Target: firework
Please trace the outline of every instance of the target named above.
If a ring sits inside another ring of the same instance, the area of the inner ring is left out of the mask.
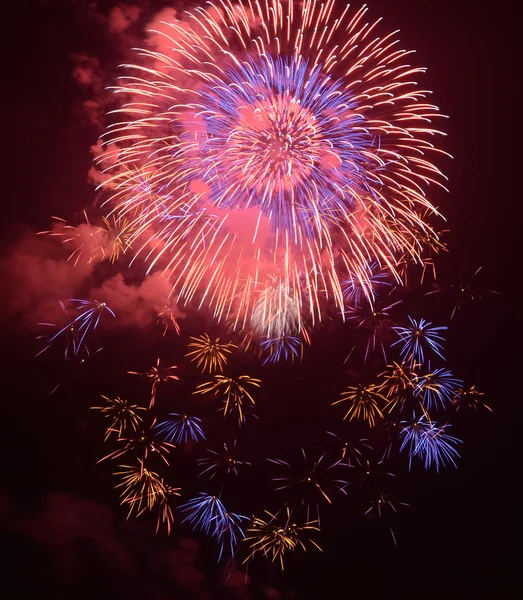
[[[394,361],[391,365],[387,365],[387,370],[383,372],[378,377],[384,379],[380,385],[380,391],[385,393],[387,400],[386,410],[390,415],[395,409],[403,410],[408,400],[413,398],[417,387],[419,377],[415,370],[421,365],[416,363],[411,366],[407,363],[398,363]]]
[[[72,261],[75,266],[82,262],[89,263],[109,259],[111,263],[115,263],[121,255],[130,249],[131,223],[125,218],[118,219],[113,215],[107,217],[102,216],[102,226],[91,224],[85,210],[84,213],[85,223],[75,226],[70,225],[67,221],[58,217],[51,217],[56,221],[52,230],[40,232],[36,235],[47,235],[60,238],[62,243],[73,248],[67,260]]]
[[[291,518],[291,512],[287,509],[285,520],[278,519],[278,515],[274,515],[267,511],[263,511],[269,517],[268,521],[257,517],[253,519],[246,533],[245,542],[249,543],[250,553],[244,563],[251,559],[257,554],[261,554],[272,562],[279,561],[282,570],[284,570],[283,558],[286,553],[298,549],[307,550],[306,542],[308,542],[321,551],[320,546],[310,538],[310,533],[319,531],[316,521],[311,521],[300,524],[294,523]]]
[[[381,389],[379,385],[373,384],[366,385],[358,384],[355,386],[348,386],[345,391],[341,393],[341,398],[331,405],[335,405],[344,402],[349,402],[349,407],[344,417],[344,419],[366,421],[370,427],[374,427],[377,420],[383,419],[383,414],[379,404],[384,406],[387,402],[386,397],[381,393]]]
[[[245,420],[244,399],[253,406],[255,403],[254,399],[245,386],[260,387],[262,381],[246,375],[242,375],[236,378],[232,378],[221,375],[215,375],[213,380],[199,385],[193,393],[201,395],[210,394],[219,394],[224,396],[224,406],[223,411],[225,416],[229,412],[236,412],[240,424]]]
[[[39,232],[36,235],[47,235],[58,238],[65,245],[73,249],[67,260],[72,262],[76,267],[80,262],[90,263],[104,258],[104,233],[102,228],[91,224],[88,218],[86,211],[83,211],[85,222],[77,226],[70,225],[67,221],[59,217],[52,217],[54,222],[51,230]]]
[[[120,465],[121,471],[114,474],[120,476],[122,480],[114,489],[123,488],[120,498],[122,503],[129,506],[128,518],[134,514],[137,518],[147,510],[152,511],[156,508],[158,509],[157,532],[162,522],[166,526],[169,534],[174,518],[169,503],[169,497],[173,495],[179,496],[179,488],[173,488],[165,484],[162,478],[156,473],[151,471],[144,467],[143,461],[139,461],[139,464],[134,466]]]
[[[401,422],[404,426],[400,432],[400,436],[403,440],[399,451],[407,450],[409,455],[409,469],[410,469],[413,458],[418,457],[424,461],[424,466],[427,470],[434,464],[438,473],[440,468],[445,466],[449,463],[456,467],[455,459],[460,456],[454,446],[462,441],[457,438],[449,435],[445,431],[451,426],[447,424],[440,426],[435,421],[428,421],[424,414],[419,418],[413,417],[412,421],[407,421]]]
[[[105,460],[113,460],[121,456],[128,454],[137,456],[140,461],[145,461],[150,454],[156,455],[162,459],[165,464],[169,465],[167,457],[172,449],[176,447],[172,444],[167,442],[157,442],[149,432],[140,431],[134,436],[130,438],[119,438],[117,441],[121,443],[121,447],[99,460],[99,463]]]
[[[132,404],[128,400],[117,397],[113,399],[103,395],[101,397],[106,401],[106,405],[101,407],[91,407],[92,410],[100,410],[106,418],[110,419],[110,424],[107,429],[104,441],[106,441],[112,433],[116,434],[118,438],[122,438],[124,431],[130,428],[136,432],[144,421],[138,411],[144,411],[145,408]]]
[[[185,355],[190,358],[191,362],[195,362],[197,367],[203,371],[211,374],[215,372],[223,372],[223,368],[227,363],[227,355],[232,353],[231,348],[236,348],[235,344],[219,344],[219,337],[212,341],[208,334],[204,333],[200,338],[191,337],[192,342],[187,346],[195,349]]]
[[[430,373],[420,376],[415,391],[415,395],[421,398],[421,402],[424,408],[428,410],[435,408],[445,408],[452,400],[457,390],[461,388],[463,383],[460,379],[455,378],[450,370],[439,368]]]
[[[157,311],[157,324],[163,326],[164,329],[163,334],[164,337],[166,335],[170,328],[174,329],[175,333],[178,334],[180,333],[180,327],[174,315],[174,308],[169,305],[165,305]]]
[[[179,509],[182,513],[187,513],[181,523],[187,522],[195,529],[200,530],[214,538],[220,543],[220,558],[226,545],[228,545],[232,555],[239,540],[243,539],[244,535],[242,528],[242,521],[248,521],[247,517],[233,513],[228,512],[219,498],[215,496],[204,493],[200,493],[197,497],[180,506]]]
[[[285,360],[297,358],[301,358],[302,354],[302,343],[300,338],[287,335],[283,333],[279,335],[279,336],[262,341],[261,346],[262,350],[269,353],[262,364],[275,363],[284,358]]]
[[[134,375],[145,376],[151,383],[151,391],[150,404],[149,408],[152,408],[155,402],[157,389],[159,383],[164,383],[170,380],[179,380],[178,376],[174,375],[173,371],[178,368],[176,366],[162,367],[160,363],[160,358],[158,358],[155,366],[151,367],[151,369],[144,373],[129,371],[127,373]]]
[[[499,292],[492,290],[483,290],[478,284],[477,277],[480,273],[482,269],[481,265],[470,278],[466,278],[460,277],[458,283],[451,286],[449,290],[438,289],[427,293],[427,296],[445,291],[449,291],[454,300],[454,304],[450,319],[452,320],[458,311],[476,301],[482,299],[485,293],[500,295]]]
[[[480,399],[484,396],[484,393],[476,389],[474,385],[473,385],[468,388],[461,387],[455,390],[453,399],[452,400],[452,404],[457,412],[463,407],[470,409],[478,410],[478,408],[483,407],[492,413],[494,411]]]
[[[429,349],[441,358],[444,358],[441,352],[443,348],[440,342],[445,340],[438,332],[447,330],[447,327],[432,327],[430,322],[420,319],[419,322],[409,316],[410,327],[393,327],[393,329],[398,335],[400,339],[391,345],[403,344],[400,353],[402,360],[410,362],[411,370],[416,363],[425,363],[425,350]]]
[[[351,478],[350,485],[355,484],[359,489],[363,489],[369,491],[374,494],[381,495],[383,487],[387,485],[391,478],[396,478],[395,474],[387,470],[385,461],[383,458],[379,460],[371,459],[373,460],[365,459],[351,466]]]
[[[217,540],[219,541],[220,547],[218,562],[221,558],[225,548],[227,545],[231,555],[234,555],[237,546],[245,537],[243,521],[249,521],[249,518],[245,516],[232,513],[225,513],[224,517],[220,524],[220,529],[217,533]]]
[[[69,302],[74,303],[73,308],[81,313],[78,316],[69,322],[56,333],[49,338],[46,337],[48,345],[35,356],[38,356],[50,348],[57,340],[66,338],[66,346],[64,356],[67,359],[78,356],[84,351],[88,358],[90,354],[85,344],[85,340],[88,333],[95,330],[98,326],[103,315],[109,313],[114,319],[116,315],[105,302],[100,302],[96,300],[69,299]],[[68,311],[63,302],[59,303],[65,314],[68,315]],[[41,323],[41,325],[53,327],[58,327],[54,324],[48,323]]]
[[[407,390],[414,390],[417,385],[418,376],[415,369],[419,367],[417,363],[411,366],[405,362],[401,363],[393,361],[391,365],[387,365],[387,370],[380,374],[379,377],[385,379],[381,385],[382,390],[386,391],[387,398],[403,393]]]
[[[200,472],[200,475],[208,475],[209,479],[213,479],[217,474],[222,473],[226,475],[238,475],[240,467],[247,466],[251,466],[250,462],[240,460],[237,455],[236,448],[236,440],[234,440],[231,450],[225,442],[223,445],[223,452],[216,452],[210,449],[207,451],[210,456],[203,458],[197,460],[197,464],[205,469]]]
[[[141,50],[142,66],[125,65],[129,71],[114,92],[132,101],[113,112],[122,116],[103,135],[105,151],[98,159],[108,178],[102,186],[111,194],[106,203],[117,220],[129,219],[134,256],[144,255],[150,270],[160,266],[172,281],[174,297],[185,304],[198,296],[199,306],[210,305],[218,319],[232,320],[234,327],[243,330],[247,323],[258,338],[293,336],[322,319],[322,302],[334,302],[342,313],[346,296],[362,290],[369,302],[373,300],[371,265],[376,264],[392,280],[401,281],[400,264],[405,260],[421,263],[426,241],[439,239],[428,220],[440,216],[425,194],[430,184],[440,185],[445,178],[432,161],[444,152],[436,146],[441,133],[431,122],[441,116],[415,80],[425,69],[410,66],[409,53],[399,48],[395,34],[377,36],[378,22],[365,23],[365,7],[336,14],[334,1],[278,2],[235,4],[221,0],[214,6],[194,9],[182,20],[165,24],[164,37],[169,51]]]
[[[349,277],[346,281],[342,282],[343,295],[346,303],[353,307],[359,307],[366,301],[372,305],[377,295],[377,288],[381,285],[390,286],[391,284],[387,281],[388,275],[387,271],[380,270],[378,263],[375,261],[370,266],[366,265],[364,273],[349,273]]]
[[[378,497],[371,502],[370,506],[365,513],[366,518],[376,517],[380,520],[387,517],[388,514],[396,514],[398,505],[408,507],[408,504],[401,502],[392,502],[388,496],[382,493],[379,493]],[[391,534],[394,544],[397,545],[396,537],[391,526],[389,524],[389,530]]]
[[[319,501],[324,501],[331,505],[333,492],[345,492],[348,482],[334,477],[334,469],[340,464],[340,460],[334,462],[326,460],[327,453],[321,454],[317,460],[309,461],[303,447],[301,451],[303,460],[298,466],[279,459],[266,459],[272,463],[288,471],[289,475],[282,477],[277,477],[270,479],[276,484],[275,491],[286,490],[293,496],[285,503],[292,507],[303,506],[306,510],[306,518],[309,522],[310,512],[314,507],[316,514],[316,522],[320,523]]]
[[[374,353],[379,346],[385,362],[387,361],[384,339],[392,329],[391,321],[389,312],[392,308],[401,303],[401,301],[395,302],[386,306],[382,306],[383,303],[374,301],[372,304],[367,301],[355,309],[349,309],[347,316],[348,321],[357,321],[357,327],[366,333],[367,340],[364,358],[365,362],[371,353]],[[346,363],[350,354],[345,361]]]
[[[201,419],[184,414],[170,413],[167,415],[171,418],[154,425],[153,430],[163,437],[166,441],[180,446],[190,441],[198,442],[206,439],[205,435],[201,427]]]
[[[344,440],[337,435],[331,432],[325,432],[335,439],[340,455],[340,460],[348,466],[352,467],[357,465],[361,467],[364,452],[368,451],[372,449],[367,438],[359,438],[356,440],[349,442]]]

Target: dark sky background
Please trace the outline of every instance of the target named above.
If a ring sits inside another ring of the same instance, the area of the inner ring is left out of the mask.
[[[435,91],[434,101],[451,119],[444,124],[453,160],[444,169],[449,176],[451,193],[437,198],[448,223],[448,253],[438,258],[438,278],[445,289],[484,266],[475,283],[483,298],[460,312],[449,330],[448,363],[455,373],[480,389],[494,412],[458,413],[452,431],[464,440],[459,468],[437,474],[397,467],[396,497],[409,504],[393,525],[399,544],[395,548],[386,528],[357,516],[349,500],[326,512],[321,542],[324,552],[292,556],[284,574],[266,564],[253,567],[248,586],[240,572],[215,566],[215,547],[181,526],[172,537],[154,536],[154,524],[146,519],[125,522],[125,512],[119,506],[110,469],[94,465],[103,452],[101,418],[88,410],[102,394],[134,394],[138,384],[120,374],[154,361],[158,354],[177,365],[183,354],[181,339],[129,330],[104,340],[104,351],[74,377],[52,358],[31,359],[38,349],[34,331],[13,317],[2,319],[0,380],[3,400],[1,445],[0,524],[3,551],[0,595],[10,598],[281,598],[475,598],[512,598],[515,528],[520,516],[516,430],[520,423],[518,266],[515,255],[520,246],[518,148],[519,95],[515,92],[517,27],[516,4],[499,2],[487,6],[473,0],[425,2],[386,0],[369,2],[373,17],[384,16],[384,30],[401,29],[402,46],[417,49],[416,63],[429,67],[424,82]],[[72,77],[79,53],[99,58],[105,78],[115,73],[121,50],[117,36],[110,36],[104,23],[116,2],[26,2],[3,25],[9,41],[4,70],[3,125],[8,162],[5,166],[1,223],[4,274],[17,238],[48,227],[51,214],[74,220],[95,198],[87,176],[99,132],[81,106],[93,94]],[[250,499],[253,512],[271,500],[264,459],[305,445],[314,453],[324,450],[331,417],[324,417],[332,394],[344,386],[342,363],[348,349],[342,329],[329,325],[316,333],[302,365],[279,365],[268,371],[246,362],[246,368],[265,382],[258,404],[260,419],[251,435],[240,431],[237,439],[259,467],[238,484],[237,496]],[[410,299],[430,321],[447,323],[452,304],[448,294]],[[202,320],[195,316],[184,320],[185,336],[202,332]],[[2,302],[16,293],[17,277],[2,281]],[[150,0],[140,6],[150,15],[170,3]],[[190,371],[182,369],[181,395],[194,384]],[[48,395],[58,377],[66,380],[58,394]],[[187,486],[193,493],[205,488],[205,482]],[[213,434],[233,435],[226,428]]]

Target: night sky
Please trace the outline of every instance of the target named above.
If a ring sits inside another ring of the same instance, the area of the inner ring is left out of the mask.
[[[115,76],[129,45],[139,45],[142,26],[162,8],[181,5],[153,0],[139,2],[142,16],[121,35],[109,29],[116,2],[42,0],[24,3],[3,22],[10,43],[6,52],[3,131],[7,133],[0,244],[1,307],[0,372],[3,423],[0,492],[0,527],[3,551],[0,595],[10,598],[276,599],[299,598],[511,598],[516,527],[520,512],[516,432],[520,417],[518,269],[515,250],[520,248],[517,111],[516,8],[509,3],[395,0],[369,1],[372,17],[383,16],[385,32],[400,29],[403,47],[417,49],[416,62],[429,68],[423,83],[435,92],[433,100],[450,119],[442,126],[448,134],[445,149],[455,157],[442,168],[449,177],[450,194],[436,193],[436,201],[446,218],[448,252],[437,257],[438,282],[445,291],[483,266],[473,284],[482,297],[459,312],[451,324],[446,347],[449,367],[469,384],[475,384],[494,411],[460,412],[453,417],[453,433],[464,441],[458,466],[437,473],[416,468],[409,474],[405,457],[393,463],[395,497],[411,506],[399,509],[393,526],[399,546],[393,544],[387,526],[365,519],[357,499],[341,500],[322,513],[321,554],[313,549],[290,557],[284,573],[262,561],[252,565],[247,583],[239,569],[216,564],[216,545],[182,525],[170,536],[154,535],[154,519],[125,520],[125,509],[119,506],[110,465],[95,463],[108,451],[103,444],[103,418],[88,408],[99,403],[100,394],[139,397],[147,394],[147,383],[124,374],[152,365],[160,355],[166,364],[179,364],[180,382],[172,383],[173,394],[187,398],[197,382],[194,369],[182,364],[188,336],[208,331],[221,335],[205,314],[190,312],[181,322],[183,335],[162,337],[162,330],[130,327],[96,334],[104,350],[81,369],[71,369],[52,353],[35,359],[41,298],[26,282],[37,279],[39,261],[19,261],[22,250],[30,256],[48,242],[33,241],[35,232],[48,229],[52,214],[73,222],[98,199],[88,178],[93,147],[101,133],[99,107],[89,103]],[[270,470],[263,458],[299,455],[301,446],[316,455],[329,447],[326,430],[343,431],[342,412],[328,408],[348,377],[342,364],[350,348],[343,328],[329,321],[314,333],[301,364],[282,364],[262,369],[258,361],[239,356],[235,368],[264,380],[257,402],[258,419],[247,432],[215,419],[209,425],[213,439],[237,439],[244,455],[256,465],[232,486],[231,496],[242,499],[237,512],[258,513],[271,503]],[[426,296],[407,293],[406,306],[435,323],[447,323],[453,306],[450,292]],[[207,482],[191,479],[191,470],[182,461],[172,483],[185,476],[187,497],[205,488]],[[93,68],[101,80],[82,81],[81,68]],[[159,410],[172,410],[167,393],[158,400]],[[64,382],[55,394],[49,394],[58,381]]]

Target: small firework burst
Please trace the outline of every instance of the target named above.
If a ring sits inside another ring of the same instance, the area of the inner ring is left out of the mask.
[[[452,400],[452,404],[456,411],[459,411],[461,408],[477,410],[482,407],[493,413],[492,408],[485,404],[482,400],[484,393],[476,389],[477,388],[473,385],[467,388],[461,387],[455,390],[453,399]]]
[[[264,365],[268,363],[278,363],[281,359],[288,360],[301,359],[303,347],[300,337],[290,336],[283,332],[275,337],[265,339],[260,344],[263,351],[268,353],[268,354],[263,363]]]
[[[450,320],[453,320],[456,315],[460,310],[473,303],[482,299],[486,293],[500,295],[500,293],[494,290],[486,290],[482,288],[478,282],[477,278],[483,268],[481,265],[470,278],[460,277],[458,282],[450,287],[450,290],[444,290],[440,289],[429,292],[425,295],[430,295],[448,291],[453,298],[454,304],[451,315]]]
[[[365,348],[364,360],[366,361],[370,355],[375,353],[378,348],[380,350],[385,362],[387,362],[385,343],[385,339],[389,336],[392,331],[392,323],[389,312],[394,307],[401,303],[401,300],[385,306],[378,300],[372,304],[365,302],[359,307],[355,308],[351,308],[346,312],[347,320],[356,322],[358,328],[365,332],[367,338]],[[346,362],[352,353],[352,350],[346,360]]]
[[[394,327],[392,328],[398,335],[400,339],[393,343],[392,347],[401,344],[402,346],[400,354],[403,361],[408,361],[412,370],[417,362],[423,364],[425,361],[425,351],[430,350],[443,359],[442,353],[443,348],[441,343],[444,339],[439,332],[447,330],[449,327],[433,327],[431,323],[422,318],[418,321],[409,316],[410,326],[406,327]]]
[[[174,488],[166,484],[158,474],[146,468],[141,460],[138,465],[119,465],[120,470],[113,475],[120,476],[122,481],[114,489],[123,488],[120,496],[122,505],[126,504],[129,508],[128,518],[133,515],[138,517],[147,510],[151,512],[156,508],[158,509],[157,532],[161,524],[165,525],[169,534],[174,520],[172,511],[169,505],[169,497],[180,495],[180,488]]]
[[[225,416],[230,412],[235,412],[238,416],[240,425],[245,419],[244,400],[254,406],[255,402],[254,399],[248,390],[246,386],[260,387],[261,380],[253,378],[247,375],[242,375],[235,378],[232,378],[221,375],[215,375],[212,381],[198,385],[193,394],[205,395],[206,394],[216,394],[224,396],[224,404],[223,411]]]
[[[347,481],[337,478],[338,466],[345,466],[340,460],[330,461],[327,453],[323,453],[315,460],[308,460],[304,449],[302,447],[301,452],[303,460],[298,464],[294,464],[278,459],[266,459],[271,463],[286,470],[289,474],[285,476],[271,478],[275,485],[275,491],[286,490],[291,496],[285,504],[293,509],[299,507],[304,507],[306,511],[306,520],[309,521],[311,511],[315,510],[316,520],[320,524],[320,502],[326,502],[331,505],[333,494],[339,492],[346,494]]]
[[[423,406],[426,410],[439,409],[444,409],[452,400],[457,390],[461,388],[463,384],[461,380],[455,377],[449,369],[439,368],[425,375],[420,375],[415,390],[415,394],[420,400]]]
[[[409,364],[404,362],[400,363],[393,361],[392,365],[387,365],[387,369],[378,376],[382,381],[380,385],[380,391],[385,393],[387,404],[385,408],[386,412],[390,414],[397,410],[402,411],[409,400],[414,397],[419,378],[416,369],[421,365],[415,364],[411,368]]]
[[[397,476],[388,470],[388,466],[383,458],[378,460],[374,458],[363,460],[356,464],[351,466],[350,475],[350,484],[373,494],[381,494],[383,487],[386,487],[391,478],[395,478]]]
[[[284,570],[284,564],[283,560],[286,553],[298,549],[307,550],[307,544],[311,544],[321,551],[320,546],[309,536],[314,532],[318,532],[319,528],[316,521],[310,521],[299,524],[293,521],[291,512],[287,509],[285,518],[281,519],[278,515],[273,515],[268,511],[264,511],[268,518],[267,520],[257,517],[253,519],[246,532],[245,542],[249,544],[250,553],[243,563],[252,559],[255,555],[260,554],[267,558],[272,562],[279,561],[282,570]]]
[[[350,466],[361,465],[364,453],[373,449],[367,438],[359,438],[350,442],[343,439],[334,433],[330,432],[325,432],[333,438],[334,438],[340,457],[340,461]]]
[[[175,316],[175,310],[173,306],[167,304],[160,307],[157,311],[157,324],[163,326],[163,336],[165,336],[170,328],[174,330],[176,334],[180,335],[180,327],[177,320]]]
[[[187,353],[185,357],[190,357],[191,362],[195,362],[197,367],[204,373],[207,372],[210,374],[218,372],[221,373],[227,363],[227,355],[232,353],[232,348],[238,347],[233,344],[220,344],[219,337],[213,341],[207,333],[199,337],[191,337],[192,342],[187,347],[195,349]]]
[[[140,431],[134,436],[130,438],[119,438],[117,441],[121,443],[121,447],[99,460],[99,463],[105,460],[113,460],[121,456],[129,454],[136,457],[143,462],[152,454],[157,456],[162,459],[165,464],[169,465],[168,458],[171,449],[176,448],[173,444],[166,442],[159,442],[155,440],[151,432]]]
[[[106,405],[101,407],[91,407],[92,410],[100,410],[106,418],[110,419],[110,424],[107,429],[104,441],[106,441],[112,433],[116,434],[118,438],[122,438],[122,436],[127,429],[131,429],[136,432],[143,423],[142,416],[138,413],[146,408],[131,404],[128,400],[117,397],[113,399],[103,395],[101,397],[106,401]]]
[[[199,475],[207,475],[211,480],[219,474],[238,476],[240,468],[247,466],[251,466],[250,462],[239,459],[236,449],[236,439],[230,449],[226,443],[223,444],[223,451],[217,452],[210,449],[207,450],[209,456],[196,460],[197,464],[203,468]]]
[[[179,377],[174,374],[174,370],[177,369],[177,366],[162,367],[160,362],[160,358],[158,358],[156,364],[149,371],[142,373],[140,372],[128,371],[129,374],[143,376],[147,378],[151,383],[150,409],[154,406],[158,384],[167,382],[171,380],[179,380]]]
[[[50,237],[59,238],[62,243],[72,251],[67,260],[72,262],[76,267],[80,262],[85,264],[104,259],[104,248],[105,234],[103,228],[91,224],[87,215],[86,211],[82,211],[86,222],[75,226],[70,224],[65,220],[59,217],[52,217],[53,222],[52,229],[47,231],[38,232],[37,235],[49,235]]]
[[[406,421],[402,422],[403,427],[400,432],[400,436],[403,440],[399,451],[407,450],[409,457],[409,470],[412,463],[412,459],[417,457],[422,458],[426,471],[434,464],[437,472],[449,463],[456,467],[455,459],[459,458],[459,454],[455,447],[461,440],[445,433],[451,425],[447,424],[438,427],[437,422],[428,420],[424,414],[419,418],[413,417],[412,421]]]
[[[197,497],[190,500],[179,507],[180,512],[187,514],[181,522],[190,524],[193,529],[201,531],[217,540],[220,545],[220,552],[219,556],[221,557],[225,546],[228,545],[232,555],[237,544],[245,535],[242,529],[242,522],[250,520],[246,517],[235,513],[228,512],[219,497],[201,492]]]
[[[153,429],[157,434],[162,436],[166,441],[180,446],[190,441],[198,442],[206,439],[205,435],[201,427],[201,419],[197,417],[176,413],[168,413],[169,418],[154,425]]]
[[[383,413],[380,405],[384,406],[387,402],[386,398],[381,392],[380,385],[372,384],[364,385],[360,383],[355,386],[348,386],[345,391],[341,393],[341,398],[331,405],[335,405],[344,402],[349,402],[349,407],[343,419],[351,420],[355,419],[367,422],[370,427],[374,427],[377,421],[383,418]]]
[[[56,333],[50,337],[45,336],[48,345],[35,356],[39,356],[47,350],[59,339],[65,339],[65,348],[64,357],[68,359],[74,356],[78,356],[83,352],[87,358],[90,354],[85,343],[87,334],[92,331],[96,330],[103,315],[109,313],[114,319],[116,315],[105,302],[100,302],[96,300],[69,299],[69,303],[73,303],[73,309],[81,312],[75,318],[64,326]],[[59,303],[66,316],[68,311],[63,302]],[[40,323],[43,325],[57,328],[56,324],[48,323]]]
[[[409,507],[408,503],[400,502],[393,502],[388,495],[380,492],[376,498],[372,500],[369,507],[365,513],[366,518],[377,518],[381,520],[389,518],[397,513],[398,506]],[[393,540],[394,544],[397,545],[396,537],[391,525],[389,523],[388,527]]]

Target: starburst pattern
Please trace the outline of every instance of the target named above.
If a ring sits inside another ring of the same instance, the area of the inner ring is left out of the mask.
[[[219,337],[213,341],[206,332],[198,338],[194,337],[189,338],[192,340],[188,347],[193,349],[185,355],[191,359],[202,372],[207,372],[210,374],[218,372],[221,373],[227,363],[227,355],[232,353],[232,348],[238,347],[233,344],[219,344]]]
[[[122,481],[114,489],[123,488],[120,495],[121,503],[129,506],[128,518],[132,515],[138,517],[147,510],[152,511],[156,508],[158,509],[157,532],[161,524],[165,525],[169,534],[174,518],[169,502],[170,496],[179,496],[180,488],[174,488],[164,483],[163,479],[156,473],[146,468],[141,460],[138,465],[119,465],[122,470],[115,473]]]
[[[172,280],[174,297],[187,303],[198,296],[200,306],[209,305],[218,319],[231,320],[237,330],[249,325],[258,338],[300,334],[305,319],[313,323],[322,319],[322,301],[332,298],[342,312],[345,302],[342,281],[362,290],[372,300],[370,265],[378,264],[399,282],[401,261],[421,262],[425,240],[438,239],[428,219],[440,216],[425,194],[430,185],[441,185],[445,178],[432,160],[444,153],[437,145],[441,132],[431,123],[441,115],[415,80],[425,69],[412,67],[408,52],[398,49],[396,35],[369,35],[379,23],[365,24],[365,8],[335,12],[334,1],[278,2],[235,4],[219,0],[216,6],[192,9],[182,20],[173,20],[156,33],[167,41],[168,51],[140,50],[146,65],[131,65],[115,91],[121,98],[133,98],[114,112],[122,116],[103,136],[105,151],[97,160],[107,175],[102,187],[111,194],[107,202],[116,219],[129,218],[132,222],[130,241],[136,256],[143,255],[152,269],[160,265]],[[274,301],[279,307],[265,310]]]
[[[432,324],[424,319],[417,321],[409,316],[410,326],[406,327],[393,327],[393,329],[398,335],[400,339],[391,345],[394,346],[400,344],[402,345],[400,354],[403,361],[408,361],[412,369],[416,363],[425,363],[425,351],[428,349],[440,357],[444,358],[441,353],[443,349],[441,342],[445,340],[439,332],[447,330],[447,327],[433,327]]]
[[[348,386],[344,392],[342,392],[340,399],[333,403],[333,406],[342,402],[346,402],[350,405],[343,419],[351,420],[355,419],[367,422],[370,427],[374,427],[377,421],[383,418],[383,414],[382,409],[387,402],[386,398],[381,392],[380,386],[373,384],[364,385],[358,384],[355,386]]]
[[[159,356],[156,363],[149,371],[143,373],[131,371],[128,371],[129,374],[143,376],[147,378],[151,383],[151,389],[150,404],[149,408],[153,408],[156,398],[157,388],[160,383],[164,383],[173,380],[179,380],[179,377],[174,374],[174,370],[177,369],[177,366],[162,367]]]
[[[236,450],[236,439],[230,448],[225,442],[223,445],[223,451],[217,452],[211,449],[207,450],[208,456],[197,460],[197,464],[203,468],[199,475],[205,475],[212,479],[219,474],[238,476],[240,468],[247,466],[251,466],[250,462],[240,459]]]
[[[224,406],[223,411],[226,416],[228,412],[236,412],[241,425],[245,418],[245,412],[243,406],[245,400],[253,406],[255,403],[254,398],[248,390],[248,386],[260,387],[261,380],[244,375],[232,378],[221,375],[215,375],[212,381],[198,385],[193,394],[205,395],[206,394],[215,394],[224,396]]]
[[[419,457],[423,460],[425,469],[429,469],[433,464],[437,471],[448,464],[456,465],[455,460],[460,456],[455,446],[462,441],[446,433],[450,425],[448,424],[440,426],[434,421],[428,421],[424,415],[419,418],[413,417],[412,421],[408,421],[402,422],[403,427],[399,434],[402,439],[400,451],[407,450],[409,457],[409,469],[413,458]]]
[[[310,512],[315,509],[316,521],[320,524],[320,502],[331,504],[334,493],[339,492],[346,494],[345,489],[349,485],[347,481],[338,478],[338,472],[337,468],[340,464],[339,460],[329,460],[328,453],[324,453],[314,460],[309,460],[303,447],[301,451],[303,460],[296,465],[280,459],[266,459],[270,462],[285,470],[288,474],[270,479],[275,483],[275,491],[284,490],[289,493],[290,497],[285,504],[292,509],[302,505],[306,510],[306,520],[310,521]]]
[[[128,400],[117,397],[113,399],[103,395],[101,396],[106,402],[105,406],[99,407],[91,407],[92,410],[100,410],[106,418],[110,419],[110,424],[106,431],[105,442],[113,432],[119,438],[121,438],[125,430],[130,429],[136,432],[142,426],[143,419],[139,412],[146,408],[131,404]]]
[[[257,517],[253,519],[246,533],[245,542],[249,544],[250,554],[244,563],[251,559],[259,553],[273,562],[278,561],[283,571],[284,569],[283,559],[287,552],[294,551],[298,549],[307,550],[307,544],[311,544],[321,551],[320,546],[309,536],[314,532],[320,531],[315,520],[299,524],[292,519],[291,511],[287,510],[285,519],[264,510],[268,520]]]
[[[462,387],[463,382],[454,376],[451,371],[447,369],[439,368],[427,374],[420,376],[415,391],[416,396],[420,397],[423,407],[429,410],[440,408],[443,409],[451,402],[456,391]]]
[[[166,441],[178,445],[183,445],[190,441],[196,442],[205,440],[205,435],[201,427],[201,419],[185,414],[173,413],[169,413],[169,419],[160,422],[154,425],[153,429],[157,434],[162,436]]]

